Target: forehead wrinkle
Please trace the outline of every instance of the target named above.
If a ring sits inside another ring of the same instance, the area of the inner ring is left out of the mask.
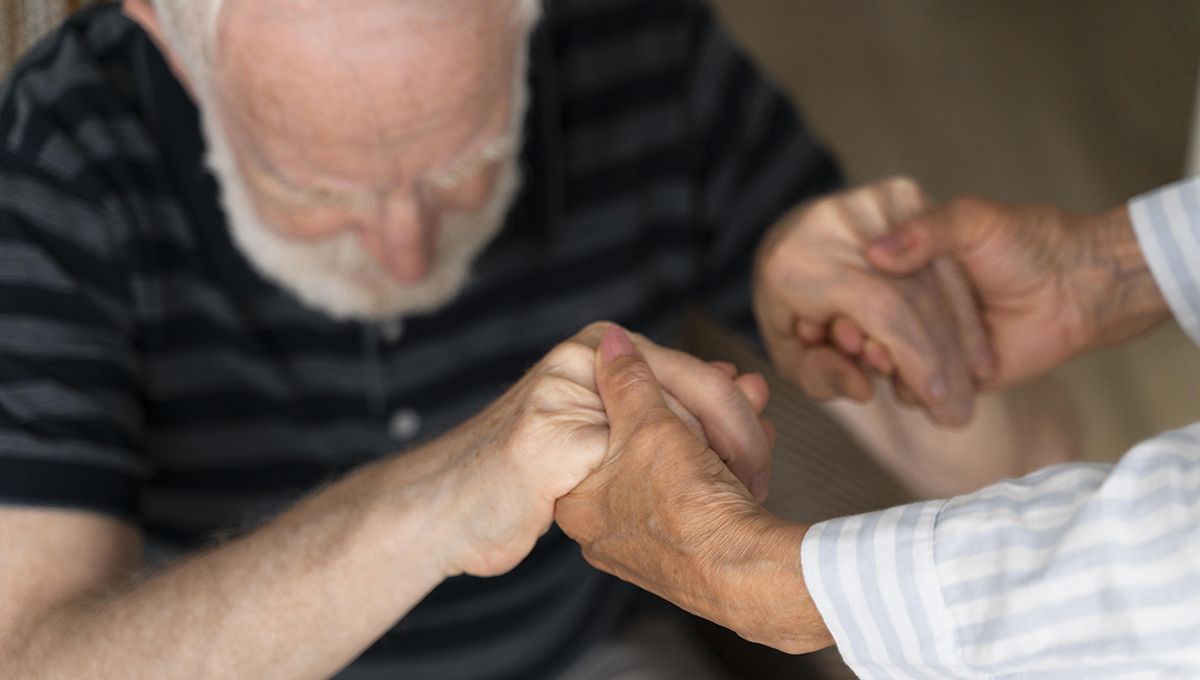
[[[363,128],[364,122],[351,120],[358,113],[370,123],[372,141],[393,141],[401,120],[405,136],[424,133],[489,96],[508,78],[502,65],[511,65],[508,53],[519,40],[518,35],[481,35],[489,32],[480,20],[468,22],[457,35],[464,47],[447,49],[432,64],[421,58],[421,45],[436,49],[437,34],[417,37],[410,49],[390,50],[387,45],[363,46],[357,54],[335,47],[349,42],[345,34],[323,39],[297,35],[290,41],[286,32],[279,37],[244,34],[233,40],[224,71],[228,84],[242,91],[248,114],[271,125],[305,121],[311,115],[336,127]],[[438,97],[438,87],[449,79],[450,92]],[[266,41],[281,43],[281,47],[263,46]],[[347,104],[340,107],[335,103],[344,97]],[[421,72],[435,69],[429,76]]]
[[[495,94],[508,91],[528,35],[514,25],[491,22],[497,4],[474,13],[437,13],[432,23],[415,23],[405,44],[378,38],[377,26],[360,16],[348,22],[334,20],[321,25],[310,17],[267,29],[267,36],[248,17],[263,18],[254,8],[229,22],[241,24],[228,34],[223,67],[229,98],[242,115],[243,129],[262,160],[302,182],[323,178],[338,183],[359,184],[364,178],[360,163],[369,160],[376,185],[402,181],[420,165],[441,161],[434,156],[466,145],[492,114],[503,108]],[[409,143],[430,140],[429,154],[410,157],[409,168],[397,160]],[[441,50],[432,66],[421,57],[428,50]],[[444,140],[439,152],[433,134]],[[475,110],[479,115],[460,115]]]

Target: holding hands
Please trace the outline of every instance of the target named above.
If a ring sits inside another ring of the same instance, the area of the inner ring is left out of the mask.
[[[696,436],[666,404],[653,371],[620,327],[610,326],[595,357],[597,387],[609,416],[610,436],[602,463],[595,472],[556,504],[555,518],[562,530],[581,544],[585,558],[594,566],[663,597],[692,612],[730,628],[746,638],[799,654],[830,645],[829,634],[806,593],[799,567],[799,545],[806,527],[785,522],[767,513],[703,439]]]
[[[987,376],[995,363],[968,285],[953,263],[944,259],[903,278],[881,275],[866,257],[867,246],[930,208],[930,201],[912,180],[895,179],[852,190],[797,208],[772,229],[760,248],[755,274],[755,311],[775,368],[819,400],[845,396],[862,402],[874,396],[870,372],[895,376],[898,391],[924,406],[937,423],[963,426],[971,417],[976,379]]]
[[[1126,207],[1098,215],[1076,214],[1052,207],[1008,205],[971,198],[959,198],[915,218],[871,246],[866,253],[870,262],[887,275],[903,276],[922,269],[943,256],[956,259],[967,277],[996,355],[995,368],[982,380],[983,387],[1008,387],[1037,376],[1079,353],[1128,340],[1166,318],[1168,311],[1141,252]]]
[[[752,639],[794,653],[830,645],[830,635],[805,587],[799,548],[808,527],[774,517],[757,503],[765,495],[773,430],[761,417],[768,396],[764,379],[654,345],[611,324],[595,324],[554,350],[502,399],[462,429],[474,458],[463,467],[477,478],[496,480],[481,496],[461,499],[477,506],[466,543],[477,547],[457,568],[461,573],[494,574],[516,565],[553,520],[578,543],[589,563]],[[757,269],[756,308],[775,365],[818,397],[871,397],[871,373],[892,376],[899,394],[924,407],[937,422],[962,425],[969,419],[976,390],[1019,383],[1086,349],[1130,338],[1169,315],[1144,261],[1125,210],[1089,217],[1041,207],[1012,207],[964,198],[933,209],[916,184],[894,179],[804,206],[777,226],[762,248]]]
[[[961,426],[969,420],[976,390],[1010,386],[1035,377],[1082,351],[1130,339],[1169,314],[1141,254],[1125,208],[1099,215],[1078,215],[1050,207],[1005,205],[971,198],[957,199],[935,208],[911,179],[891,179],[802,206],[776,226],[759,251],[755,307],[775,366],[817,398],[848,397],[862,402],[872,397],[871,373],[893,377],[899,398],[925,408],[935,422]]]
[[[498,575],[515,567],[551,525],[555,503],[605,463],[610,439],[608,416],[597,390],[594,356],[608,324],[597,322],[553,349],[501,398],[446,437],[447,450],[458,452],[442,462],[442,502],[420,504],[436,507],[452,506],[449,516],[461,518],[454,532],[459,539],[448,544],[448,553],[440,558],[444,574]],[[721,453],[716,462],[762,499],[767,494],[772,434],[760,416],[767,402],[767,385],[759,374],[740,375],[728,364],[710,364],[635,335],[634,340],[661,381],[658,395],[690,436]]]

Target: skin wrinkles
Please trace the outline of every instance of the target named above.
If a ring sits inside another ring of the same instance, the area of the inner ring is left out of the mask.
[[[394,163],[396,154],[429,156],[428,146],[444,153],[463,143],[471,131],[481,125],[507,91],[514,65],[509,58],[496,59],[496,54],[507,54],[519,42],[516,30],[479,35],[480,26],[439,25],[425,17],[405,29],[409,39],[372,44],[373,21],[341,25],[337,17],[322,17],[291,29],[274,27],[265,36],[253,28],[251,20],[265,9],[244,9],[250,17],[228,16],[222,46],[227,57],[217,80],[221,90],[249,96],[243,97],[255,137],[263,136],[264,148],[272,158],[351,177],[362,172],[364,153]],[[485,12],[465,23],[485,24],[492,12]],[[377,21],[399,21],[404,15],[387,18],[387,13]],[[305,53],[308,46],[320,51],[318,56]],[[334,61],[324,58],[329,53],[341,55]]]

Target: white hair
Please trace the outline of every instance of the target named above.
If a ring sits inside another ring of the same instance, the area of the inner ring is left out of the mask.
[[[195,86],[199,87],[209,82],[214,60],[220,15],[226,0],[152,0],[165,40]],[[515,20],[520,28],[528,32],[540,20],[542,11],[542,0],[515,0]]]

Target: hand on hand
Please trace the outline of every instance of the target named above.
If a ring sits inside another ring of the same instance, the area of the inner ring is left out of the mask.
[[[595,382],[595,354],[609,323],[594,323],[553,350],[495,403],[448,435],[448,448],[460,453],[447,461],[459,481],[446,488],[464,521],[444,563],[446,574],[467,573],[484,577],[504,573],[520,562],[551,524],[556,500],[569,492],[604,462],[609,440],[608,419]],[[660,397],[691,435],[722,453],[717,463],[755,488],[761,498],[766,494],[773,434],[761,417],[768,398],[766,382],[757,374],[740,375],[730,364],[709,364],[684,353],[660,347],[640,336],[634,337],[661,382]]]
[[[990,377],[995,361],[968,285],[952,261],[927,258],[924,267],[907,269],[905,277],[883,275],[866,259],[867,246],[928,209],[931,204],[916,184],[907,179],[891,179],[802,206],[782,220],[762,243],[756,268],[755,311],[774,365],[816,399],[847,397],[864,402],[873,396],[872,372],[894,376],[899,395],[924,406],[936,423],[965,425],[971,417],[977,380]]]
[[[996,367],[983,382],[985,387],[1005,387],[1033,378],[1086,349],[1122,341],[1137,335],[1167,316],[1167,310],[1144,260],[1124,208],[1102,215],[1079,215],[1044,206],[1013,206],[969,198],[953,200],[904,224],[866,250],[869,260],[880,270],[898,276],[921,270],[940,257],[951,257],[958,261],[971,284],[996,354]]]
[[[799,565],[799,547],[806,527],[789,524],[766,513],[715,452],[668,408],[652,368],[643,360],[620,327],[608,329],[594,361],[597,386],[609,416],[610,434],[601,466],[556,504],[555,518],[561,528],[581,544],[584,555],[592,565],[657,594],[690,611],[728,627],[747,638],[791,652],[813,651],[829,644],[829,634],[807,595]]]

